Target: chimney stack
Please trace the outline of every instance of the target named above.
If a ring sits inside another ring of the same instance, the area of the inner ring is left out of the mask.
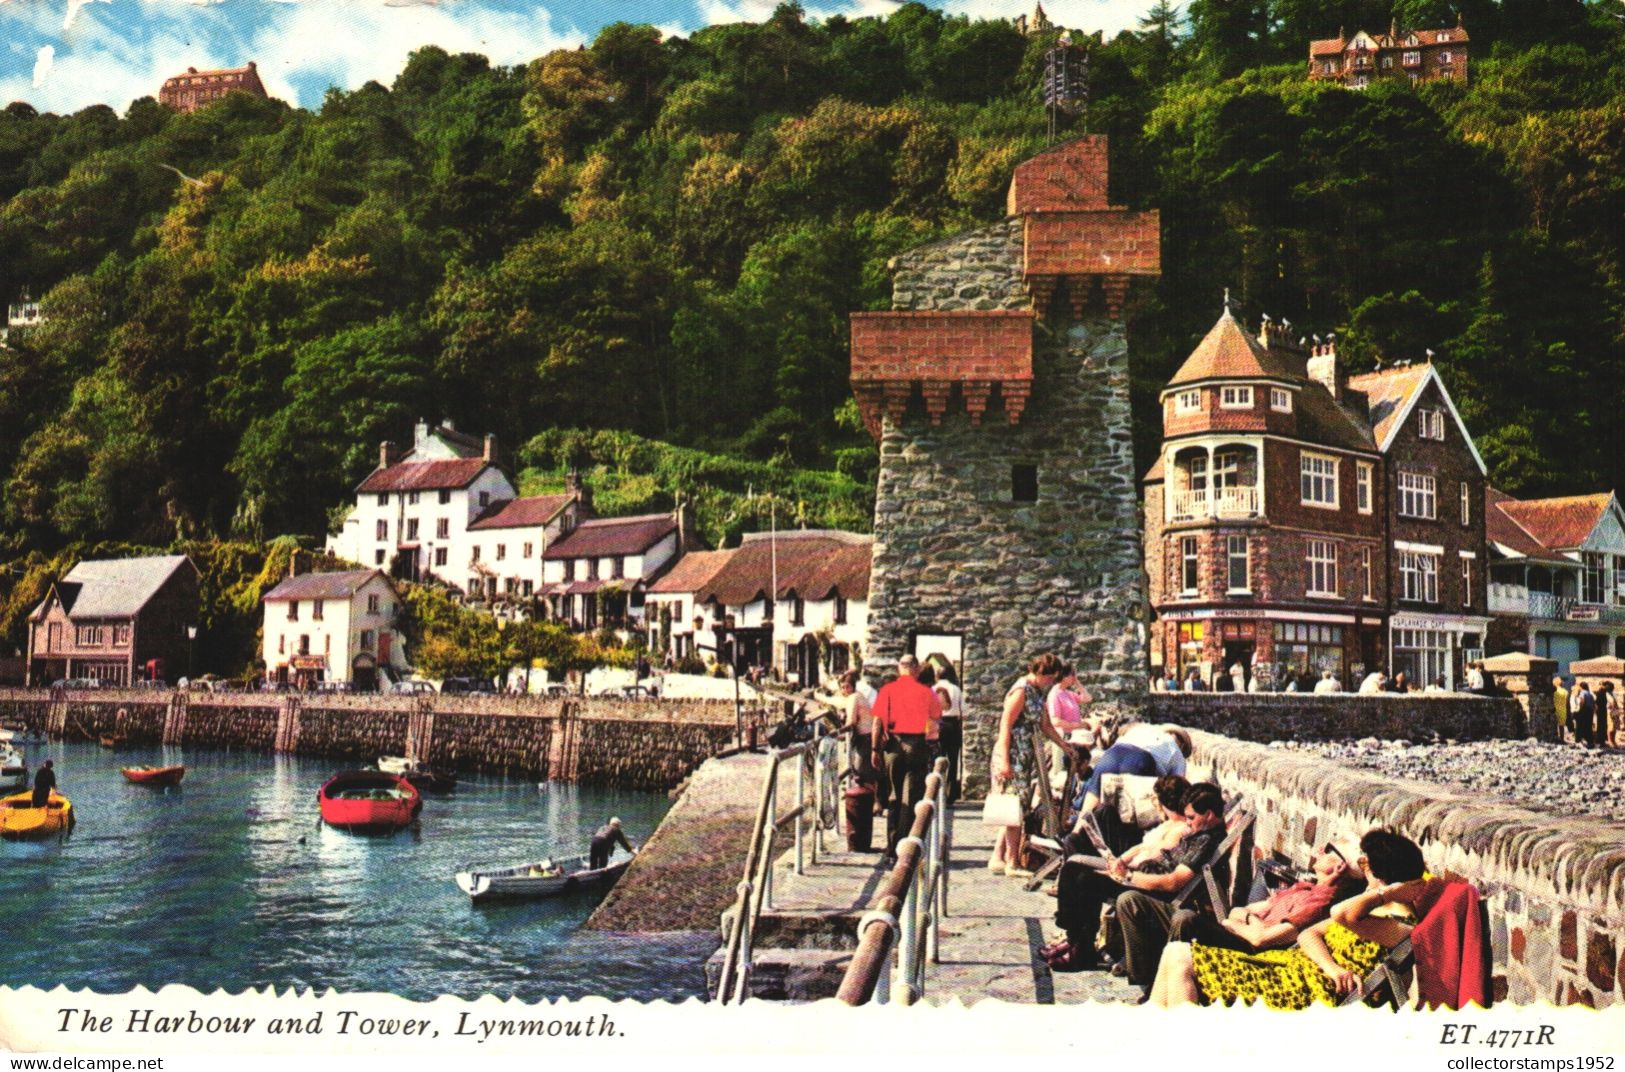
[[[424,446],[428,439],[429,435],[429,426],[425,419],[419,418],[414,427],[414,437],[413,444],[415,449],[419,450]]]
[[[1283,319],[1279,322],[1273,321],[1267,314],[1263,314],[1257,341],[1266,348],[1282,349],[1298,351],[1302,349],[1291,335],[1291,321]]]
[[[382,441],[380,445],[379,458],[379,468],[387,468],[395,464],[399,458],[399,452],[395,444],[391,441]]]
[[[1311,351],[1311,355],[1307,362],[1306,371],[1309,378],[1325,387],[1334,400],[1340,399],[1343,376],[1337,361],[1336,351],[1335,334],[1330,334],[1325,342],[1316,344]]]
[[[565,480],[565,487],[566,493],[575,495],[579,505],[578,515],[583,519],[591,516],[593,511],[592,494],[591,489],[581,480],[578,469],[572,466],[567,473]]]
[[[497,443],[497,437],[493,434],[488,433],[484,437],[484,442],[483,457],[486,462],[492,464],[496,464],[498,460]]]

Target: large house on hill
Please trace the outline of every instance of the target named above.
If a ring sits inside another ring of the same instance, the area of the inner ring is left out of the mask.
[[[127,686],[142,680],[163,680],[187,674],[198,622],[200,573],[186,555],[172,555],[109,560],[82,560],[54,584],[29,618],[27,677],[29,684],[47,684],[60,679],[94,679],[111,686]]]
[[[1346,37],[1341,30],[1336,38],[1310,41],[1307,77],[1313,81],[1333,81],[1352,89],[1364,89],[1378,81],[1403,81],[1413,85],[1440,80],[1467,81],[1469,36],[1458,20],[1457,26],[1434,29],[1416,29],[1401,31],[1394,22],[1386,34],[1372,34],[1362,30]]]
[[[257,64],[251,61],[243,68],[205,70],[189,67],[185,73],[168,78],[160,87],[159,102],[184,113],[195,111],[224,97],[232,92],[243,92],[266,99],[268,94],[257,72]]]
[[[1276,685],[1287,673],[1316,679],[1327,670],[1347,686],[1369,669],[1405,670],[1414,681],[1460,681],[1466,663],[1481,653],[1487,617],[1483,511],[1464,508],[1484,489],[1482,463],[1432,365],[1405,366],[1351,378],[1340,368],[1334,341],[1307,348],[1292,336],[1290,322],[1265,322],[1257,333],[1248,332],[1227,309],[1162,391],[1164,442],[1145,482],[1145,562],[1153,611],[1152,666],[1183,679],[1194,669],[1206,680],[1239,663],[1247,680],[1258,674]]]
[[[412,446],[403,453],[391,442],[380,443],[378,466],[356,487],[356,504],[337,534],[328,537],[327,550],[339,558],[384,571],[397,579],[419,581],[432,576],[477,600],[529,600],[543,584],[543,555],[550,545],[570,532],[591,510],[590,498],[572,475],[564,494],[521,498],[499,465],[495,436],[473,437],[444,424],[417,423]]]
[[[1487,493],[1485,508],[1489,551],[1491,642],[1493,651],[1515,650],[1555,660],[1563,673],[1571,662],[1605,656],[1625,657],[1625,512],[1612,492],[1536,500],[1517,500],[1491,487]]]

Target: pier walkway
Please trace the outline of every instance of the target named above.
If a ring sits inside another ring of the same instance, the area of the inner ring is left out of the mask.
[[[924,1002],[939,1005],[956,999],[967,1005],[986,998],[1030,1004],[1075,1004],[1089,1001],[1134,1004],[1140,991],[1107,972],[1052,973],[1037,951],[1052,936],[1055,900],[1041,890],[1025,891],[1022,881],[990,872],[985,864],[991,850],[993,830],[982,825],[980,804],[961,804],[952,809],[948,858],[948,913],[939,930],[939,960],[926,966]],[[881,883],[880,852],[849,853],[841,836],[829,834],[826,851],[799,876],[793,873],[793,854],[787,851],[775,862],[772,909],[764,911],[752,964],[752,991],[757,997],[800,1000],[829,996],[850,959],[858,922]],[[880,820],[873,843],[878,851],[885,834]]]

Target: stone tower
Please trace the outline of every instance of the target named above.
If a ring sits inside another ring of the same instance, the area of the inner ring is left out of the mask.
[[[861,412],[880,449],[869,610],[869,665],[882,666],[911,650],[958,646],[966,691],[965,779],[984,786],[1004,693],[1035,655],[1049,650],[1074,663],[1097,702],[1135,710],[1146,690],[1146,641],[1138,613],[1143,598],[1136,479],[1131,446],[1128,349],[1121,312],[1131,276],[1156,276],[1160,263],[1159,216],[1111,206],[1107,199],[1107,139],[1087,135],[1018,165],[1012,180],[1007,221],[909,251],[892,260],[894,312],[852,314],[852,385]]]

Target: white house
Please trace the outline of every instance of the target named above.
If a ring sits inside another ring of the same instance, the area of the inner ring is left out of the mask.
[[[740,671],[754,665],[769,666],[804,685],[817,685],[823,673],[838,674],[859,663],[867,640],[867,601],[873,537],[836,530],[798,530],[747,534],[738,549],[710,553],[690,567],[687,556],[651,589],[650,600],[671,606],[668,648],[676,658],[695,653],[723,663],[732,660]],[[658,647],[660,636],[658,616],[648,614],[651,647]]]
[[[587,631],[601,627],[641,627],[647,586],[670,566],[684,545],[686,529],[678,513],[584,520],[545,551],[542,595],[548,602],[550,615]]]
[[[346,681],[365,691],[379,686],[381,667],[385,678],[402,679],[408,666],[395,623],[400,609],[399,596],[383,571],[373,570],[306,574],[289,577],[264,596],[263,658],[269,680],[306,684],[322,681]]]
[[[477,599],[528,598],[542,582],[542,556],[548,544],[570,530],[591,505],[572,475],[566,494],[520,498],[498,463],[495,436],[475,438],[444,424],[433,427],[421,421],[415,426],[413,446],[403,454],[387,441],[380,445],[379,466],[357,486],[357,502],[338,533],[328,537],[327,550],[339,558],[384,570],[400,579],[421,580],[431,575]]]
[[[697,645],[702,642],[709,648],[711,644],[710,610],[703,604],[710,591],[709,585],[736,553],[737,549],[708,551],[693,551],[681,556],[669,571],[648,587],[645,603],[645,619],[648,631],[648,648],[660,658],[669,653],[673,659],[681,660],[701,655]]]

